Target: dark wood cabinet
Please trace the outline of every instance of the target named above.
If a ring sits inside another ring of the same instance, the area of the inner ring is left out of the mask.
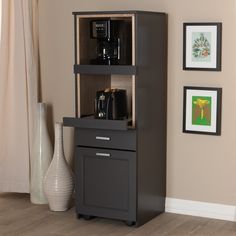
[[[122,151],[103,149],[77,147],[76,154],[76,190],[78,202],[76,208],[78,214],[83,214],[91,216],[95,216],[106,217],[136,222],[136,153],[129,151]]]
[[[78,215],[87,218],[94,216],[123,220],[130,224],[142,225],[165,210],[166,182],[166,116],[167,94],[167,15],[163,13],[136,11],[124,11],[120,12],[74,12],[75,40],[75,63],[74,67],[75,81],[75,117],[63,117],[64,126],[70,126],[75,128],[75,160],[76,182],[76,210]],[[95,44],[90,35],[90,24],[94,20],[106,19],[118,21],[120,25],[119,34],[123,41],[128,43],[122,49],[122,55],[127,56],[127,60],[123,60],[121,65],[94,65],[89,63],[94,57]],[[127,90],[128,118],[123,120],[94,119],[94,100],[97,92],[106,88],[118,88]]]

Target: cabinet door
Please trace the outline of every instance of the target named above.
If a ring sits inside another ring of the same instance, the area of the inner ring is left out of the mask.
[[[82,214],[125,220],[136,221],[136,156],[135,152],[127,151],[122,151],[103,149],[87,148],[77,147],[76,154],[76,176],[77,180],[76,193],[76,203],[77,213]]]

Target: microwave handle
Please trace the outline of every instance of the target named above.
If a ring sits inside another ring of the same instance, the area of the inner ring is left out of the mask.
[[[118,47],[118,51],[117,58],[119,61],[121,57],[120,56],[120,38],[118,38],[117,41]]]

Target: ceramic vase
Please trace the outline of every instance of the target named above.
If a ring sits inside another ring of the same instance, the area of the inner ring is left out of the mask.
[[[44,181],[44,191],[48,200],[49,204],[50,210],[55,211],[64,211],[68,209],[70,201],[74,188],[74,179],[73,174],[66,161],[64,153],[63,142],[63,130],[62,123],[57,122],[55,125],[55,144],[53,158],[49,168],[45,176]]]
[[[47,127],[46,118],[46,103],[37,103],[37,122],[36,131],[34,137],[31,155],[30,166],[31,166],[30,185],[30,198],[32,203],[37,204],[47,204],[48,202],[43,190],[43,180],[47,170],[51,162],[52,158],[53,151]]]

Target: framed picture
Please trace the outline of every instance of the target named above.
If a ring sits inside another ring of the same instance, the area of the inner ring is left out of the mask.
[[[194,87],[184,86],[184,95],[183,118],[183,132],[188,133],[193,133],[215,135],[221,135],[221,106],[222,92],[222,88],[204,87]]]
[[[183,26],[184,27],[183,32],[183,70],[196,70],[217,71],[221,71],[221,58],[222,36],[222,23],[184,23]]]

